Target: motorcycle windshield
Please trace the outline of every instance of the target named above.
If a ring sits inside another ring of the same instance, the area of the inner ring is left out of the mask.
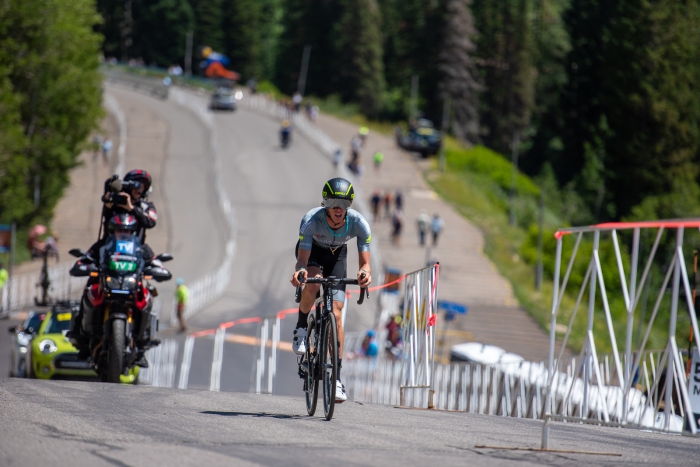
[[[141,269],[143,262],[139,238],[135,235],[127,236],[111,236],[105,244],[103,256],[102,255],[103,268],[107,270],[112,274],[124,275],[123,274],[135,273]]]

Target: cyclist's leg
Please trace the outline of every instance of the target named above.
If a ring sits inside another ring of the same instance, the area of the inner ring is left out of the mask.
[[[346,284],[339,284],[332,287],[333,293],[333,309],[336,319],[339,345],[338,354],[340,359],[342,359],[344,347],[344,330],[342,320],[342,310],[345,300]],[[324,277],[333,276],[343,278],[347,277],[347,244],[336,252],[332,266],[328,271],[324,268]]]
[[[322,271],[324,267],[324,259],[322,249],[313,244],[307,265],[307,277],[321,277]],[[320,284],[305,284],[302,293],[299,309],[303,314],[307,314],[313,307],[317,294],[320,289]],[[297,243],[295,253],[295,257],[298,258],[299,241]]]

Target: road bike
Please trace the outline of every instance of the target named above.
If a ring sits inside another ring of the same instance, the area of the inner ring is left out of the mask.
[[[332,286],[342,284],[351,284],[358,285],[358,279],[342,278],[331,276],[326,278],[307,278],[305,283],[322,285],[322,290],[315,302],[315,313],[308,313],[307,340],[306,353],[298,358],[300,376],[304,381],[304,390],[306,398],[307,414],[312,417],[315,413],[317,404],[319,380],[323,382],[324,413],[326,420],[331,421],[334,411],[336,391],[336,383],[338,371],[339,347],[336,318],[332,310],[332,299],[333,295]],[[365,287],[361,289],[357,304],[362,304],[365,296],[370,297]],[[300,303],[301,298],[302,285],[301,280],[296,292],[296,302]]]

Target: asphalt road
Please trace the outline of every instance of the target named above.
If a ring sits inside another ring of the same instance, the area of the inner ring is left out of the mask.
[[[300,135],[294,135],[292,144],[285,150],[279,147],[279,123],[264,115],[241,108],[233,113],[215,112],[216,141],[221,159],[221,177],[236,216],[236,250],[229,287],[221,298],[191,318],[188,324],[192,330],[214,328],[220,323],[246,317],[274,318],[279,310],[295,307],[289,278],[294,266],[294,251],[300,219],[310,209],[320,204],[320,192],[325,181],[335,175],[331,162]],[[167,135],[165,154],[160,168],[162,192],[157,208],[168,218],[149,233],[149,243],[167,245],[175,259],[166,265],[175,277],[182,276],[190,283],[215,269],[222,260],[226,230],[217,204],[213,184],[214,159],[208,147],[209,133],[205,125],[191,113],[171,100],[162,101],[110,85],[109,90],[127,116],[127,169],[143,165],[149,158],[148,150],[134,147],[135,141],[156,151],[163,133]],[[247,392],[253,387],[254,366],[259,348],[250,344],[226,342],[224,352],[220,390]],[[194,348],[188,388],[209,389],[214,341],[206,337],[197,339]],[[296,356],[287,350],[280,350],[274,390],[275,394],[300,395],[302,382],[297,375]],[[351,305],[347,321],[347,330],[360,330],[355,313],[374,316],[374,300],[360,307]],[[252,324],[232,328],[228,334],[253,337],[259,332],[259,325]],[[176,363],[179,370],[185,336],[169,330],[161,333],[161,337],[176,339],[180,345]],[[356,247],[353,240],[349,246],[348,274],[352,276],[357,269]],[[282,341],[290,342],[295,319],[293,315],[283,321]],[[171,297],[175,287],[172,281],[159,284],[158,289],[162,297]],[[168,323],[171,310],[166,305],[161,312],[161,323]],[[4,344],[0,346],[0,365],[8,359]],[[206,97],[197,100],[203,108],[207,105]],[[168,242],[161,241],[165,233],[167,228]]]
[[[616,453],[620,456],[475,448],[476,445],[529,448],[539,447],[542,422],[538,421],[458,413],[399,409],[388,406],[347,403],[340,407],[332,422],[327,422],[320,416],[308,417],[301,399],[291,397],[123,386],[98,383],[14,380],[0,382],[0,465],[144,466],[165,465],[172,467],[188,465],[315,465],[486,465],[490,466],[595,465],[697,465],[700,451],[700,440],[673,435],[665,435],[620,429],[555,423],[551,431],[551,449]]]
[[[477,449],[476,445],[538,448],[542,422],[471,414],[397,409],[386,406],[346,403],[337,407],[335,419],[327,425],[319,416],[307,417],[292,354],[282,350],[275,393],[295,396],[249,395],[255,346],[226,343],[220,392],[124,386],[85,382],[21,380],[4,377],[0,385],[0,465],[172,465],[305,465],[321,460],[353,465],[404,464],[467,465],[697,465],[700,441],[684,437],[569,424],[553,424],[550,448],[617,453],[622,457],[565,453]],[[251,316],[273,317],[280,309],[293,307],[292,288],[288,284],[298,223],[304,212],[318,203],[320,187],[333,173],[327,160],[299,136],[286,152],[277,147],[277,124],[264,116],[242,110],[215,117],[225,186],[237,213],[237,250],[230,287],[222,298],[189,320],[192,328],[210,328],[224,321]],[[118,98],[128,105],[141,105],[168,124],[171,136],[164,182],[170,205],[175,274],[204,274],[219,263],[223,239],[217,211],[202,200],[212,196],[210,159],[202,146],[207,131],[195,118],[174,104],[119,91]],[[203,338],[195,346],[189,387],[208,388],[213,341]],[[0,363],[7,359],[8,333],[0,334]],[[281,340],[289,341],[293,318],[288,318]],[[258,330],[252,326],[230,331],[251,334]],[[348,315],[348,328],[353,328],[356,308]],[[351,272],[356,260],[351,247]],[[373,314],[371,305],[360,311]]]

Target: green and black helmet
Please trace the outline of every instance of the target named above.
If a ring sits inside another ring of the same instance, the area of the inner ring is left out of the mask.
[[[354,189],[352,185],[348,180],[341,178],[333,178],[326,182],[322,190],[323,203],[326,208],[342,207],[342,208],[347,210],[351,205],[354,198]]]

